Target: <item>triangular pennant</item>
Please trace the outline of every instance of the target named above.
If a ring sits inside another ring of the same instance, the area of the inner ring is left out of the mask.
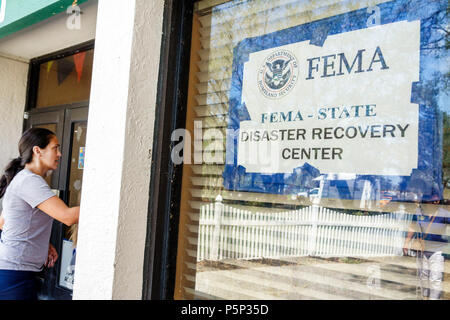
[[[77,74],[77,82],[80,82],[82,76],[85,58],[86,56],[86,52],[82,52],[78,53],[73,56],[75,64],[75,66]]]
[[[58,72],[58,85],[62,85],[61,84],[69,75],[74,69],[75,65],[74,64],[71,60],[67,59],[59,59],[57,63],[58,69],[57,74]]]
[[[54,63],[54,60],[52,60],[48,62],[47,65],[47,78],[48,80],[48,75]]]

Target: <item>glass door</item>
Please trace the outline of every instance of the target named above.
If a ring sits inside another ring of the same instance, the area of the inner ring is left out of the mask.
[[[68,151],[63,156],[63,169],[66,173],[62,182],[65,187],[65,201],[69,207],[79,206],[81,201],[81,196],[84,166],[85,148],[87,128],[87,118],[88,108],[80,108],[66,110],[65,131],[64,140],[69,142]],[[58,286],[73,291],[74,272],[76,253],[76,247],[78,228],[78,224],[71,227],[62,225],[62,240],[60,244],[60,260],[58,282]]]
[[[64,127],[63,128],[64,118],[64,110],[59,110],[55,111],[39,113],[27,114],[28,118],[26,122],[26,128],[36,127],[40,128],[44,128],[49,130],[55,133],[61,143],[62,140]],[[47,177],[46,181],[53,190],[59,190],[59,177],[61,168],[59,167],[57,170]]]
[[[443,1],[374,0],[370,1],[333,0],[319,1],[284,0],[213,1],[203,0],[195,3],[192,15],[192,34],[186,109],[178,109],[186,118],[184,137],[171,149],[173,166],[182,165],[182,172],[173,184],[181,183],[181,197],[170,201],[179,205],[178,239],[174,299],[190,299],[244,300],[450,299],[448,227],[450,213],[449,152],[449,120],[447,73],[445,32],[447,8]]]
[[[62,155],[60,167],[48,177],[48,183],[58,196],[70,207],[80,206],[83,175],[88,112],[88,106],[75,107],[70,105],[58,107],[58,111],[40,112],[30,112],[25,128],[36,127],[43,127],[55,132],[60,142]],[[45,268],[40,275],[40,283],[39,299],[45,299],[71,300],[72,296],[74,273],[76,239],[78,226],[74,225],[70,228],[54,220],[50,242],[57,250],[59,257],[54,267],[49,269]]]

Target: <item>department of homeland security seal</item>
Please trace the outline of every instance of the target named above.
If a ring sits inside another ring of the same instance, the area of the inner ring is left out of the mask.
[[[265,97],[273,99],[281,98],[288,94],[294,87],[298,78],[298,65],[296,57],[289,51],[281,49],[273,52],[267,57],[258,72],[258,77],[257,81],[259,90]]]

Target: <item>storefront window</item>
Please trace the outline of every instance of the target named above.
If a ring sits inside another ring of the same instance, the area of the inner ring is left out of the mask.
[[[447,1],[347,1],[337,0],[315,1],[283,0],[213,1],[197,1],[193,19],[189,91],[185,134],[173,151],[172,160],[178,165],[182,156],[183,171],[175,294],[175,299],[450,299],[448,234],[450,187],[449,157],[448,58],[446,47],[447,25]]]
[[[83,51],[69,56],[54,60],[49,61],[41,64],[39,70],[39,77],[36,107],[41,108],[64,105],[69,103],[84,102],[89,100],[92,72],[94,50]]]

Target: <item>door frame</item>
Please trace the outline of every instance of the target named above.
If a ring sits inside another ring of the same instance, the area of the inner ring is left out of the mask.
[[[73,55],[80,52],[89,50],[94,49],[95,45],[95,40],[91,40],[56,52],[55,52],[38,57],[30,60],[29,67],[26,95],[26,105],[25,112],[37,112],[38,110],[53,109],[59,106],[54,106],[43,108],[36,108],[38,89],[39,79],[40,65],[49,61],[63,58],[69,56]],[[76,103],[72,105],[76,105]]]
[[[61,145],[61,151],[63,155],[57,171],[52,179],[53,185],[53,178],[57,178],[55,186],[59,192],[59,196],[67,205],[69,198],[68,189],[68,176],[70,173],[70,167],[72,134],[72,125],[77,122],[88,122],[88,103],[77,103],[56,107],[41,109],[36,109],[28,114],[28,119],[23,123],[26,129],[34,125],[41,123],[49,123],[48,119],[54,119],[56,114],[61,123],[57,135]],[[59,281],[61,273],[61,268],[63,244],[63,240],[65,232],[63,223],[55,220],[53,222],[50,243],[54,246],[57,251],[59,256],[53,268],[46,268],[39,274],[40,288],[40,294],[45,296],[45,298],[59,300],[71,300],[73,291],[59,285]]]
[[[80,102],[52,107],[41,108],[37,109],[33,109],[24,113],[23,133],[35,123],[44,123],[47,116],[48,118],[50,114],[58,114],[59,121],[61,121],[61,125],[60,129],[55,132],[57,137],[60,142],[64,141],[66,133],[65,121],[67,117],[66,110],[72,110],[80,108],[89,108],[89,101]],[[64,169],[66,169],[65,165],[61,160],[61,165],[59,166],[57,171],[53,173],[52,182],[56,189],[61,190],[62,184],[61,186],[60,172]],[[61,150],[63,157],[66,152],[63,145],[61,145]],[[64,176],[62,182],[65,182],[65,178]],[[40,120],[44,120],[43,122]]]
[[[64,109],[59,108],[55,108],[46,112],[41,112],[25,113],[24,131],[29,128],[35,125],[46,124],[56,124],[56,131],[55,133],[59,141],[62,141],[64,132],[63,122],[64,122],[65,113]],[[51,189],[60,189],[59,181],[61,169],[59,168],[52,173],[51,182]]]
[[[70,161],[72,154],[72,147],[70,143],[71,141],[72,125],[77,122],[88,122],[88,104],[81,104],[76,107],[68,107],[65,111],[64,126],[63,141],[70,142],[64,147],[67,148],[62,155],[60,170],[65,174],[60,175],[59,182],[60,187],[64,187],[65,192],[64,196],[64,200],[67,204],[69,199],[68,190],[68,176],[70,172]]]

